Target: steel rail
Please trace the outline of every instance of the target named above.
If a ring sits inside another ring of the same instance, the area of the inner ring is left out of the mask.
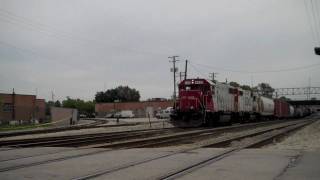
[[[270,131],[257,135],[263,136],[265,136],[260,139],[258,137],[258,139],[250,143],[237,147],[229,149],[226,150],[222,152],[207,159],[193,164],[176,171],[160,177],[156,179],[163,180],[172,180],[177,178],[182,177],[196,170],[209,165],[222,159],[230,156],[234,153],[246,148],[254,147],[258,145],[260,145],[264,142],[269,141],[269,140],[277,137],[282,136],[288,133],[299,129],[314,122],[314,121],[311,122],[304,122],[300,124],[296,124],[294,125],[281,128],[280,132],[272,134]],[[207,147],[209,146],[204,146]]]
[[[223,127],[211,129],[197,130],[172,134],[155,137],[153,137],[142,139],[130,140],[122,142],[112,143],[113,144],[108,143],[100,144],[90,146],[88,147],[95,148],[136,148],[153,147],[158,145],[171,143],[192,138],[194,138],[210,136],[216,135],[222,132],[238,130],[238,129],[243,130],[247,128],[253,128],[258,127],[264,125],[269,125],[278,124],[282,122],[291,122],[293,121],[268,121],[270,122],[265,122],[246,124],[242,124],[235,126]]]
[[[214,142],[204,145],[199,145],[195,147],[188,148],[181,150],[180,150],[155,157],[149,158],[139,161],[130,163],[116,167],[108,169],[98,171],[94,173],[85,175],[83,176],[73,178],[73,180],[81,180],[95,178],[104,175],[108,174],[128,168],[134,166],[156,160],[175,155],[181,153],[183,153],[198,149],[209,146],[209,145],[213,145],[217,143],[222,143],[228,141],[238,140],[242,138],[250,137],[268,132],[273,131],[276,129],[279,129],[292,126],[303,123],[307,122],[306,121],[300,122],[296,121],[296,122],[287,123],[283,123],[286,124],[281,126],[275,127],[270,127],[260,131],[243,135],[236,135],[233,137],[223,138],[219,138]],[[232,151],[228,151],[222,154],[230,153]],[[170,173],[168,177],[174,174]],[[166,178],[167,176],[159,178]]]
[[[114,132],[98,133],[86,134],[74,135],[56,136],[49,137],[35,138],[30,138],[11,140],[5,140],[1,141],[0,139],[0,147],[14,145],[30,143],[42,142],[47,141],[51,141],[64,140],[70,138],[79,138],[91,136],[109,135],[126,134],[139,132],[156,131],[171,130],[178,129],[185,130],[182,128],[156,128],[152,129],[142,129],[138,130],[122,131]]]
[[[0,172],[3,172],[13,170],[30,167],[55,162],[63,161],[67,160],[81,157],[86,156],[94,155],[111,151],[115,151],[115,149],[98,149],[97,151],[85,153],[74,155],[69,156],[65,157],[61,157],[52,159],[49,159],[37,162],[33,162],[28,164],[22,164],[6,167],[0,169]],[[229,127],[225,127],[210,129],[211,131],[214,130],[214,131],[218,129],[222,130],[223,129],[229,129],[243,127],[250,125],[253,125],[251,124],[241,124],[243,125]],[[267,124],[271,122],[264,122],[262,123],[256,123],[254,124],[259,124],[262,126]],[[85,148],[81,148],[80,150],[84,149],[88,149],[86,146]],[[280,122],[276,121],[277,122],[280,124],[284,122]],[[184,150],[180,152],[185,152],[187,150]],[[205,130],[202,131],[210,131],[207,129]],[[174,154],[172,154],[167,155],[170,156]],[[175,154],[180,153],[178,152],[176,152]],[[123,148],[121,149],[125,149],[127,148]]]

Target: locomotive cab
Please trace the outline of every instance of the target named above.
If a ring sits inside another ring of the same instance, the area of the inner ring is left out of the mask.
[[[182,81],[179,85],[179,104],[177,104],[177,109],[182,112],[200,111],[207,110],[211,110],[213,109],[212,96],[212,91],[211,86],[209,82],[203,79],[189,79]]]
[[[189,121],[193,119],[195,119],[199,120],[199,118],[204,116],[202,115],[209,111],[213,111],[213,102],[212,95],[213,95],[212,91],[213,87],[207,80],[203,79],[187,79],[182,81],[179,85],[179,94],[178,99],[173,116],[172,117],[173,120],[177,119],[181,119],[185,121]]]

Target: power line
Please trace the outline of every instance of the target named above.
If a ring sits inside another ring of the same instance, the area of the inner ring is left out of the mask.
[[[272,70],[254,71],[237,70],[224,68],[222,67],[216,67],[208,65],[201,64],[197,63],[191,63],[190,61],[190,64],[192,64],[204,67],[210,69],[214,69],[222,71],[231,72],[244,73],[248,73],[248,74],[252,73],[252,74],[269,73],[273,73],[284,72],[295,71],[304,69],[313,68],[319,66],[320,66],[320,63],[317,63],[309,65],[298,67],[282,69]]]
[[[311,5],[311,10],[315,25],[315,30],[319,41],[320,38],[319,35],[319,29],[318,31],[319,27],[319,23],[317,19],[317,17],[315,11],[313,0],[310,1]]]
[[[43,58],[44,56],[32,50],[18,47],[9,43],[2,41],[0,41],[0,45],[1,44],[11,47],[9,48],[13,48],[17,50],[18,50],[19,53],[24,54],[27,52],[27,53],[32,55],[34,57]],[[48,60],[55,61],[58,59],[53,59],[51,58],[45,57]]]
[[[199,74],[205,78],[207,75],[205,75],[200,71],[191,63],[190,64],[190,60],[189,63],[194,70]]]
[[[316,9],[315,9],[317,20],[317,21],[320,29],[320,21],[319,23],[320,18],[319,11]],[[314,5],[315,5],[316,8],[318,8],[319,7],[318,2],[318,0],[316,0]]]
[[[305,0],[303,1],[304,3],[305,8],[306,16],[310,29],[314,42],[317,44],[319,43],[320,44],[319,36],[317,35],[316,28],[315,30],[313,26],[312,15],[310,15],[307,1]]]
[[[93,44],[100,46],[98,47],[104,50],[107,45],[110,48],[118,49],[122,51],[125,51],[133,53],[142,54],[150,54],[163,56],[166,55],[161,53],[148,51],[143,51],[131,48],[126,48],[119,46],[111,46],[102,42],[96,41],[98,40],[89,39],[81,37],[74,36],[74,33],[70,33],[65,31],[62,31],[52,26],[44,24],[40,22],[37,22],[27,18],[16,15],[13,13],[0,8],[0,20],[3,20],[8,23],[21,26],[26,27],[34,31],[40,32],[41,33],[47,36],[54,38],[62,39],[66,40],[66,39],[78,42],[82,42],[82,45],[85,45],[91,48]],[[73,43],[77,45],[79,43]]]

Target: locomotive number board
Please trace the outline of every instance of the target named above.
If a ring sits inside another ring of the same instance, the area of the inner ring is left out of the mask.
[[[189,81],[185,81],[185,85],[198,84],[203,84],[205,83],[201,80],[191,80]]]

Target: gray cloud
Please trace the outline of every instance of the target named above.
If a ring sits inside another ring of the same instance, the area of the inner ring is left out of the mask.
[[[58,99],[62,99],[67,96],[92,99],[96,91],[121,85],[128,85],[140,90],[143,98],[156,97],[170,97],[172,90],[172,77],[169,70],[171,66],[166,57],[173,55],[180,55],[180,60],[189,59],[196,67],[189,66],[190,76],[195,77],[207,76],[210,71],[219,72],[218,79],[222,81],[226,78],[230,81],[237,81],[243,84],[248,84],[262,82],[268,82],[275,87],[292,87],[307,86],[309,76],[314,86],[320,86],[319,71],[316,67],[303,70],[274,73],[264,73],[258,74],[233,72],[222,70],[227,69],[245,71],[259,71],[283,69],[319,63],[319,56],[315,56],[312,49],[316,44],[310,30],[303,2],[299,0],[287,0],[281,1],[271,0],[251,1],[247,0],[209,1],[163,0],[159,1],[141,0],[94,1],[82,0],[61,1],[37,0],[24,1],[12,0],[0,0],[0,90],[8,90],[14,87],[19,93],[34,93],[37,87],[40,98],[50,98],[50,93],[53,89]],[[209,68],[195,64],[202,64],[221,68]],[[183,60],[177,65],[183,70]]]

